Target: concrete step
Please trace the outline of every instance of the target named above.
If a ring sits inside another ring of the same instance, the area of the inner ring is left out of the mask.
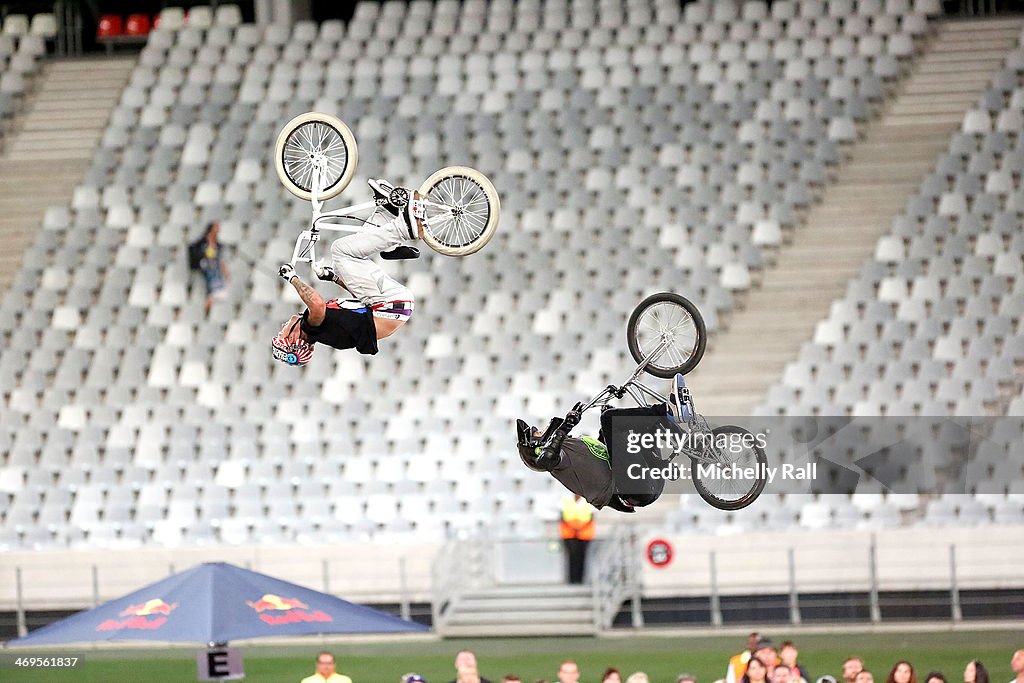
[[[458,601],[458,614],[484,612],[488,613],[501,612],[513,613],[523,611],[532,611],[555,608],[560,611],[573,612],[578,611],[592,612],[593,606],[592,596],[573,598],[515,597],[476,598],[471,600],[463,598]]]
[[[26,118],[20,129],[24,131],[42,131],[87,129],[91,130],[102,129],[110,118],[109,108],[95,107],[97,108],[84,108],[77,111],[65,109],[59,110],[35,110],[26,112]]]
[[[81,108],[92,113],[98,110],[105,110],[109,112],[116,103],[116,100],[110,100],[106,98],[97,98],[90,101],[77,100],[74,107],[69,107],[67,102],[63,102],[59,100],[38,100],[34,101],[27,113],[32,114],[37,114],[41,113],[52,114],[66,113],[77,108]]]
[[[581,597],[588,597],[592,595],[592,588],[584,585],[554,584],[505,584],[503,585],[468,589],[461,594],[462,599],[467,599],[471,600],[492,598],[496,599],[518,597],[576,598]]]
[[[19,151],[9,150],[7,153],[7,158],[18,161],[45,160],[55,161],[80,161],[92,159],[92,149],[83,149],[81,150],[54,150],[50,151],[32,150],[25,150]]]
[[[934,145],[936,138],[945,138],[956,127],[941,121],[932,121],[917,125],[911,125],[898,121],[899,117],[893,117],[887,115],[875,125],[874,124],[865,140],[873,143],[894,142],[901,143],[906,139],[911,139],[916,143],[931,140]]]
[[[708,396],[697,405],[697,410],[713,423],[729,423],[729,419],[717,420],[711,418],[745,417],[749,416],[751,409],[759,403],[763,398],[760,392],[720,392],[719,387],[712,382],[706,388],[701,385],[695,387],[695,395]]]
[[[990,61],[1000,62],[1006,57],[1006,50],[980,45],[975,45],[974,49],[941,50],[937,49],[923,58],[920,63],[924,64],[948,62],[954,61],[959,62],[969,61],[986,63]],[[966,41],[961,41],[959,36],[946,36],[942,43],[946,45],[958,45]]]
[[[476,637],[538,636],[565,636],[566,632],[575,635],[591,635],[597,633],[597,629],[592,624],[588,625],[572,623],[565,624],[553,623],[532,624],[460,626],[455,625],[440,627],[439,632],[445,637],[455,638]]]
[[[117,85],[102,87],[75,89],[65,88],[49,85],[43,85],[38,91],[37,100],[41,102],[50,101],[59,101],[72,102],[91,101],[116,102],[121,95],[122,87]]]
[[[923,74],[951,74],[980,73],[987,70],[989,73],[998,67],[999,62],[995,61],[990,63],[962,62],[957,61],[955,62],[936,62],[928,64],[922,64],[918,73]]]
[[[496,624],[508,625],[513,624],[536,624],[540,623],[559,624],[589,624],[593,622],[594,614],[592,609],[584,610],[538,610],[495,612],[463,612],[460,607],[457,612],[452,614],[448,623],[453,626],[487,625]]]
[[[89,73],[130,71],[135,65],[138,60],[134,57],[113,57],[91,58],[57,59],[48,64],[49,71],[54,74],[69,73]]]
[[[904,89],[904,95],[916,97],[925,96],[938,96],[950,93],[977,93],[991,78],[991,72],[980,73],[954,77],[947,75],[933,78],[922,76],[917,78]]]
[[[904,114],[893,116],[892,121],[900,125],[911,126],[940,122],[954,129],[958,128],[963,119],[963,112],[955,114]]]

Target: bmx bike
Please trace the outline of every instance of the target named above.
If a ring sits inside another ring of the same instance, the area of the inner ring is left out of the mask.
[[[312,203],[312,216],[308,227],[297,238],[290,263],[315,261],[315,246],[323,229],[357,232],[365,228],[366,220],[377,210],[377,202],[371,201],[329,211],[322,210],[324,202],[340,194],[353,179],[358,161],[358,150],[354,135],[347,125],[335,116],[310,111],[295,117],[286,124],[277,137],[274,156],[276,171],[284,187],[294,195]],[[402,187],[392,188],[388,201],[395,208],[402,209],[412,202],[418,202],[418,217],[423,225],[423,241],[436,252],[448,256],[466,256],[483,248],[496,232],[500,215],[500,200],[496,190],[488,178],[477,170],[464,166],[449,166],[434,172],[418,188],[418,200]],[[328,222],[332,220],[350,221],[346,223]]]
[[[638,365],[629,378],[619,386],[609,385],[589,400],[577,403],[540,446],[550,457],[557,434],[565,436],[579,421],[583,413],[595,407],[605,410],[612,399],[619,400],[628,395],[638,406],[647,406],[649,401],[674,405],[675,427],[687,437],[664,459],[667,464],[682,454],[689,459],[691,478],[700,497],[715,508],[729,511],[741,509],[753,503],[765,488],[767,460],[764,450],[747,430],[734,425],[711,427],[703,416],[697,413],[684,377],[698,365],[705,350],[707,335],[705,324],[695,304],[678,294],[663,292],[649,296],[636,306],[627,322],[627,344],[631,355]],[[640,381],[644,373],[673,381],[670,396],[665,396]],[[737,478],[722,476],[724,470],[746,469],[754,467],[754,477]]]

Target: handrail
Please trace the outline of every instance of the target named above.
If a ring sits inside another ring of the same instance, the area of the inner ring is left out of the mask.
[[[467,589],[475,588],[493,581],[493,577],[485,568],[484,558],[490,554],[485,552],[491,540],[481,535],[468,538],[449,540],[438,554],[432,568],[432,600],[431,604],[434,629],[443,628],[447,623],[454,607]]]
[[[624,601],[636,594],[639,583],[640,573],[635,548],[635,536],[632,530],[624,526],[617,526],[609,537],[597,548],[591,565],[593,569],[591,579],[593,588],[594,620],[595,625],[599,630],[610,629]]]

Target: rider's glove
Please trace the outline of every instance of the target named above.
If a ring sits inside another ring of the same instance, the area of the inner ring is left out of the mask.
[[[290,283],[292,278],[297,277],[297,275],[292,265],[288,263],[285,263],[280,266],[278,273],[284,280]]]
[[[581,411],[582,405],[578,402],[566,415],[563,424],[570,430],[577,425],[578,425],[581,419]]]
[[[337,278],[335,272],[331,266],[327,266],[320,263],[313,262],[312,269],[317,278],[324,281],[333,281]]]

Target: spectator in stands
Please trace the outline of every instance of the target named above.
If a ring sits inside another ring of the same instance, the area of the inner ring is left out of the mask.
[[[748,661],[744,675],[740,678],[740,683],[767,683],[769,680],[769,672],[767,663],[755,655]]]
[[[676,679],[676,683],[698,683],[695,675],[687,673],[683,673],[678,675]]]
[[[886,679],[886,683],[918,683],[915,671],[911,663],[905,660],[900,660],[893,666]]]
[[[779,663],[771,670],[770,681],[772,683],[791,683],[792,668],[783,663]]]
[[[926,675],[925,679],[925,683],[948,683],[947,679],[943,673],[938,671],[931,671]]]
[[[205,309],[208,313],[214,301],[224,296],[226,284],[229,278],[228,270],[222,258],[222,248],[218,241],[219,231],[219,223],[213,222],[208,225],[204,235],[190,245],[188,251],[190,268],[197,271],[204,277],[207,293],[207,298],[205,304]]]
[[[1024,649],[1020,649],[1013,653],[1011,660],[1011,670],[1015,673],[1015,678],[1009,683],[1024,683]]]
[[[843,670],[842,675],[845,683],[854,683],[858,674],[864,669],[864,663],[862,658],[854,656],[846,659],[843,664]]]
[[[762,661],[768,669],[768,676],[771,677],[774,669],[779,662],[776,646],[768,638],[762,638],[757,644],[754,650],[754,656]]]
[[[316,672],[310,676],[302,679],[301,683],[353,683],[349,677],[336,672],[335,658],[331,653],[324,651],[317,654],[316,668]]]
[[[510,673],[505,675],[502,679],[502,683],[522,683],[521,679],[519,676]]]
[[[855,683],[874,683],[873,674],[869,670],[863,669],[857,675],[855,679]]]
[[[427,683],[425,678],[423,678],[420,674],[416,673],[407,673],[401,678],[401,683]]]
[[[622,683],[621,672],[616,668],[610,667],[602,674],[601,683]]]
[[[472,650],[460,650],[455,657],[454,664],[457,674],[457,678],[450,683],[462,683],[458,678],[460,672],[471,670],[475,673],[478,669],[476,655]],[[489,680],[480,676],[479,683],[491,683]]]
[[[985,666],[979,660],[972,660],[966,667],[964,673],[964,683],[989,683],[989,675]]]
[[[740,678],[744,675],[747,665],[760,639],[760,634],[757,632],[751,632],[748,636],[746,649],[730,658],[727,668],[726,679],[726,683],[737,683]]]
[[[650,680],[646,673],[642,672],[635,672],[626,679],[626,683],[650,683]]]
[[[576,662],[572,660],[565,660],[560,665],[557,676],[559,683],[578,683],[580,678],[580,671]]]
[[[794,642],[790,640],[786,640],[781,643],[779,653],[780,662],[790,667],[791,673],[790,679],[795,683],[799,683],[799,679],[803,679],[804,683],[809,683],[811,679],[805,667],[798,662],[799,651]]]
[[[476,668],[474,667],[468,667],[458,670],[456,679],[457,683],[481,683],[481,678]]]

